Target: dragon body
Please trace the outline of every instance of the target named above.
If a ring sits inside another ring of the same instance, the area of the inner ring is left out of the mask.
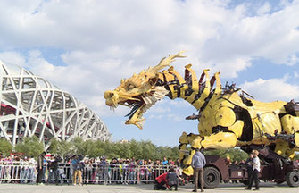
[[[126,105],[132,107],[126,124],[135,124],[140,130],[145,119],[141,117],[145,112],[159,100],[166,96],[170,97],[170,99],[182,98],[196,108],[199,113],[188,118],[198,120],[198,134],[188,134],[184,131],[179,139],[180,145],[180,160],[184,167],[184,173],[188,175],[193,174],[193,170],[190,165],[195,148],[226,148],[235,147],[258,146],[263,147],[268,146],[279,155],[291,158],[295,157],[295,152],[299,150],[299,108],[294,101],[289,102],[277,101],[269,103],[264,103],[253,99],[247,95],[240,89],[238,89],[233,85],[222,88],[219,75],[221,74],[217,71],[210,79],[209,70],[204,70],[198,81],[190,63],[185,66],[185,74],[184,79],[171,65],[175,58],[184,57],[181,52],[162,59],[159,64],[132,76],[132,77],[126,80],[121,80],[120,86],[114,89],[105,92],[106,105],[113,107],[120,105]],[[164,70],[167,66],[168,70]]]

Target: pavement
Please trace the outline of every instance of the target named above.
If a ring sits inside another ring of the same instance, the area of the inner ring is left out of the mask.
[[[165,192],[170,192],[170,190],[153,190],[153,184],[126,185],[85,185],[81,186],[63,185],[56,186],[54,185],[41,185],[19,184],[0,184],[0,193],[134,193],[138,192],[145,193],[152,193],[156,192],[160,193]],[[204,192],[213,193],[248,193],[252,192],[267,193],[299,193],[299,187],[295,188],[291,188],[285,183],[278,185],[274,183],[261,183],[260,191],[246,190],[243,184],[234,184],[228,183],[226,184],[220,184],[219,188],[213,189],[205,189]],[[192,192],[193,184],[189,184],[185,186],[180,186],[178,192]],[[177,192],[173,190],[172,192]]]

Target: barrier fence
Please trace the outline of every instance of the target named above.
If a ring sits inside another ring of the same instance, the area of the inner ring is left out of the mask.
[[[170,167],[174,168],[179,175],[179,169],[177,166],[163,165],[139,165],[133,166],[126,164],[115,164],[111,165],[107,164],[106,165],[96,164],[89,164],[84,166],[79,175],[81,175],[83,184],[112,184],[110,183],[125,184],[152,183],[155,178],[165,172],[169,171]],[[36,178],[37,174],[36,165],[28,163],[11,163],[7,164],[0,164],[0,183],[36,183]],[[48,169],[45,165],[43,172],[43,182],[48,183],[62,183],[73,184],[73,176],[74,172],[72,168],[71,164],[60,164],[57,170]],[[56,182],[55,177],[57,180]]]

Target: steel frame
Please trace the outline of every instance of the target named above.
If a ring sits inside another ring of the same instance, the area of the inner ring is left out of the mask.
[[[70,140],[75,137],[80,137],[84,139],[92,139],[109,140],[111,135],[106,127],[99,117],[87,107],[70,94],[56,87],[46,80],[36,75],[25,69],[15,65],[6,65],[0,61],[0,100],[1,104],[0,109],[0,136],[10,140],[13,146],[24,137],[30,137],[35,135],[47,146],[50,139],[55,138],[63,140]]]

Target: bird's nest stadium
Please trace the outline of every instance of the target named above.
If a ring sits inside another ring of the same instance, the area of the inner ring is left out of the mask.
[[[35,75],[29,71],[15,65],[6,65],[0,61],[0,100],[1,104],[0,109],[0,138],[5,138],[12,142],[13,146],[19,142],[22,138],[27,137],[36,136],[47,146],[50,139],[55,138],[63,140],[70,140],[75,137],[82,137],[84,140],[89,139],[110,140],[111,135],[101,119],[85,105],[80,102],[74,97],[67,92],[63,91],[44,79]]]

